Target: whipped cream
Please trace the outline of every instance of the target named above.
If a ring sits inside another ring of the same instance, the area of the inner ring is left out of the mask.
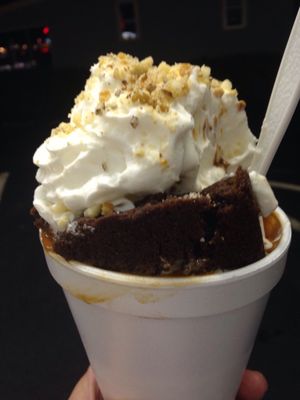
[[[209,68],[183,64],[169,65],[164,62],[155,67],[151,57],[142,60],[120,53],[100,57],[98,63],[91,68],[91,74],[83,90],[76,99],[67,123],[61,123],[37,150],[34,156],[34,163],[39,167],[36,177],[39,183],[34,196],[34,205],[39,213],[55,231],[64,229],[77,217],[82,215],[94,217],[111,209],[123,211],[134,207],[134,201],[146,195],[174,189],[178,193],[199,191],[234,171],[240,166],[248,168],[254,154],[257,140],[248,127],[244,101],[238,100],[237,93],[228,80],[219,81],[211,77]]]

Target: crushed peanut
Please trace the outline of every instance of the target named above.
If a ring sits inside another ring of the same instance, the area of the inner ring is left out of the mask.
[[[165,159],[160,153],[159,157],[159,161],[162,168],[167,168],[169,167],[169,163],[167,159]]]
[[[66,135],[72,132],[74,129],[70,123],[61,122],[56,128],[52,129],[51,134],[52,136],[57,135]]]
[[[93,218],[97,217],[101,212],[102,207],[99,203],[99,205],[92,206],[86,209],[83,214],[85,216],[83,217]]]
[[[213,94],[217,97],[222,97],[224,93],[224,91],[221,87],[217,87],[217,88],[213,90]]]
[[[110,98],[111,94],[109,90],[104,90],[100,92],[100,100],[101,102],[105,102]]]
[[[99,63],[97,67],[99,71],[112,70],[112,76],[122,84],[121,88],[115,94],[118,98],[124,91],[127,99],[133,103],[138,103],[148,105],[161,112],[169,112],[170,103],[177,98],[186,95],[189,89],[189,79],[193,70],[194,66],[188,63],[179,63],[172,65],[162,62],[157,66],[153,65],[153,61],[152,57],[148,57],[140,61],[136,58],[124,53],[113,54],[112,53],[99,57]],[[212,78],[210,74],[210,68],[204,65],[198,68],[197,73],[197,80],[211,86],[215,91],[215,96],[220,96],[226,91],[232,91],[232,86],[230,81],[226,80],[222,82]],[[106,94],[103,99],[103,93],[99,101],[107,101]]]
[[[95,218],[99,216],[100,215],[107,216],[105,215],[110,215],[114,213],[114,208],[112,203],[108,202],[104,202],[103,204],[98,204],[90,207],[84,210],[83,215],[84,217],[91,218]]]
[[[224,168],[225,172],[228,169],[229,165],[229,164],[223,157],[223,153],[221,147],[218,145],[217,145],[215,153],[213,165]]]
[[[104,202],[102,205],[101,214],[105,216],[110,215],[114,213],[114,207],[112,203],[108,202]]]
[[[116,110],[120,107],[135,105],[148,106],[160,113],[168,113],[171,105],[176,99],[188,94],[192,80],[192,73],[199,83],[207,85],[216,98],[221,98],[225,93],[234,96],[238,94],[229,80],[220,81],[212,77],[210,68],[204,65],[200,67],[187,63],[178,63],[170,65],[162,61],[158,66],[154,65],[152,57],[148,57],[142,60],[121,52],[117,54],[110,53],[104,56],[99,57],[98,63],[92,67],[92,73],[86,82],[85,89],[75,98],[75,105],[70,115],[71,119],[70,124],[62,124],[52,131],[52,134],[67,134],[73,131],[75,127],[80,127],[85,124],[92,123],[94,119],[103,115],[107,112]],[[92,113],[84,116],[79,102],[86,102],[93,105]],[[130,121],[132,128],[136,128],[139,122],[137,117],[133,116]],[[116,80],[111,87],[111,81],[103,85],[107,75]],[[238,101],[237,106],[238,110],[243,110],[246,102]],[[225,107],[220,112],[219,118],[226,111]],[[204,129],[209,129],[207,123]],[[97,94],[97,87],[100,88]]]
[[[134,151],[134,155],[137,157],[144,157],[145,155],[145,150],[142,148],[140,148]]]
[[[246,107],[246,102],[243,100],[241,100],[237,102],[237,107],[238,111],[243,111]]]
[[[135,129],[138,125],[139,121],[137,117],[136,116],[132,116],[130,121],[130,125],[133,126],[131,127]]]

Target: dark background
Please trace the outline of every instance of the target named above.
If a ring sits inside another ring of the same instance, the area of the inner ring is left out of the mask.
[[[240,97],[246,100],[250,128],[258,134],[287,38],[299,5],[298,1],[246,1],[246,20],[242,28],[226,29],[223,22],[225,1],[135,1],[135,23],[128,27],[138,35],[137,40],[125,41],[120,38],[125,21],[120,22],[120,4],[116,1],[0,1],[0,47],[28,44],[31,53],[20,54],[17,46],[10,51],[9,58],[0,58],[0,66],[5,66],[0,75],[0,172],[9,171],[9,176],[0,206],[0,263],[1,273],[0,286],[0,399],[9,400],[42,400],[66,399],[76,381],[88,366],[87,359],[61,290],[49,275],[29,212],[36,183],[34,178],[36,170],[32,163],[33,152],[59,122],[66,119],[74,98],[83,87],[90,65],[96,62],[99,55],[111,51],[124,50],[141,57],[152,54],[156,61],[185,61],[210,64],[214,76],[221,79],[230,78],[238,89]],[[259,332],[249,366],[262,371],[269,379],[270,389],[266,399],[279,400],[299,397],[300,321],[299,301],[300,297],[299,247],[300,193],[299,186],[289,189],[274,189],[281,205],[293,221],[293,238],[286,271],[282,280],[273,292]],[[298,107],[269,172],[269,178],[273,181],[299,185],[299,139],[300,111]],[[41,35],[42,43],[34,50],[34,43]],[[49,33],[43,36],[42,29],[49,26]]]

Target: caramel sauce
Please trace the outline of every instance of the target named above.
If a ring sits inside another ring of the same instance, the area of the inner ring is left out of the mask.
[[[53,251],[53,236],[48,233],[44,231],[41,232],[41,237],[44,248],[48,251]]]
[[[265,250],[267,254],[271,252],[276,248],[280,241],[282,234],[282,227],[278,217],[276,214],[276,212],[272,212],[269,216],[263,218],[263,222],[265,234],[266,239],[267,239],[271,242],[272,246],[270,248],[266,249]]]

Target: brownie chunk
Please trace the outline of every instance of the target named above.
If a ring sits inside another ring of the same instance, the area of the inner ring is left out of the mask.
[[[218,269],[235,269],[256,261],[265,255],[261,230],[258,217],[259,211],[252,190],[248,173],[239,168],[235,175],[218,182],[199,193],[191,193],[179,196],[158,194],[137,204],[135,209],[126,212],[93,218],[79,218],[70,225],[67,231],[53,235],[53,250],[68,260],[77,260],[101,268],[122,272],[151,276],[194,275],[212,272]],[[35,213],[36,225],[51,234],[50,227]]]

